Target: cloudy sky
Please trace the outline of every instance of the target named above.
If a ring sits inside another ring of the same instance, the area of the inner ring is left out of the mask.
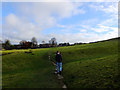
[[[89,42],[103,40],[118,37],[118,2],[72,2],[68,1],[66,2],[2,2],[2,40],[8,39],[12,42],[10,43],[16,44],[20,42],[22,40],[26,40],[30,41],[32,37],[36,37],[38,42],[39,43],[41,43],[43,39],[47,43],[52,37],[56,37],[58,43],[65,42],[73,43],[78,42]]]

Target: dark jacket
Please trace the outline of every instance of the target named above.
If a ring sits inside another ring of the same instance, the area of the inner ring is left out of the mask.
[[[62,58],[61,54],[56,54],[56,57],[55,58],[57,62],[62,62]]]

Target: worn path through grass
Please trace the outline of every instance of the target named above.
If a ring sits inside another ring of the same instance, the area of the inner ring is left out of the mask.
[[[48,54],[49,59],[54,66],[56,66],[55,70],[54,71],[54,75],[56,75],[59,82],[59,85],[63,87],[60,88],[67,88],[67,87],[64,82],[64,77],[61,75],[57,74],[57,64],[53,61],[52,61],[50,57],[52,57]]]

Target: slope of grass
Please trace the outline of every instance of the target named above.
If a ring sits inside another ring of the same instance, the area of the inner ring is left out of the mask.
[[[116,88],[120,87],[120,81],[118,77],[119,72],[118,69],[118,39],[114,39],[114,40],[89,44],[79,45],[64,47],[49,48],[43,49],[32,49],[34,55],[28,53],[24,53],[24,52],[29,50],[13,50],[3,51],[2,53],[14,52],[14,53],[3,56],[2,62],[3,64],[3,87],[29,87],[27,88],[36,87],[50,87],[57,88],[61,87],[58,81],[54,75],[52,71],[53,71],[55,67],[51,65],[51,63],[48,59],[48,58],[47,54],[51,56],[51,60],[55,61],[55,54],[57,50],[61,51],[63,59],[63,71],[64,81],[68,88],[108,88],[112,87]]]
[[[2,77],[3,83],[3,88],[55,88],[62,87],[57,83],[55,82],[58,82],[56,78],[53,74],[53,71],[55,67],[53,66],[52,65],[50,61],[48,61],[48,55],[46,51],[47,50],[33,50],[33,55],[30,53],[18,52],[20,53],[15,53],[3,56],[2,62],[3,66],[3,73]]]
[[[67,47],[55,48],[52,50],[52,54],[51,54],[54,61],[54,53],[58,50],[62,52],[63,60],[63,75],[65,78],[65,82],[69,88],[105,88],[115,87],[113,88],[120,87],[120,82],[118,76],[119,72],[118,71],[118,39],[116,39],[112,40],[103,42],[95,43],[91,44],[79,45]]]
[[[118,81],[118,77],[116,76],[118,76],[117,57],[119,56],[115,55],[111,55],[109,56],[103,57],[96,59],[95,59],[84,61],[71,62],[71,63],[65,65],[64,68],[64,72],[65,80],[68,86],[68,87],[73,88],[75,87],[80,88],[104,88],[109,87],[107,88],[119,87]]]

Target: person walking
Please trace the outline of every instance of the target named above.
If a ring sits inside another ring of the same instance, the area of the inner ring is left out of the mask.
[[[62,57],[59,51],[57,51],[55,59],[56,59],[57,65],[57,74],[60,74],[61,76],[62,66]]]

